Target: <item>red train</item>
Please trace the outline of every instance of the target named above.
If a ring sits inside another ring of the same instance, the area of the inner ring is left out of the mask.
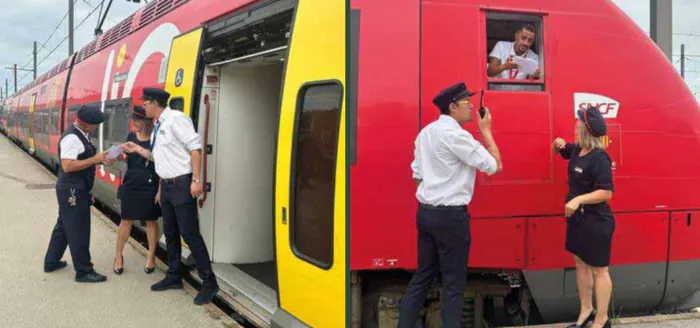
[[[680,310],[698,306],[700,302],[692,297],[700,286],[700,192],[700,162],[693,157],[700,152],[700,106],[670,62],[643,31],[610,1],[500,0],[433,0],[407,1],[351,0],[350,17],[349,125],[350,201],[350,229],[353,323],[359,327],[394,327],[401,296],[416,265],[415,188],[410,169],[414,140],[420,129],[437,118],[439,112],[430,101],[440,89],[462,80],[472,89],[485,89],[484,101],[494,115],[494,135],[503,155],[504,171],[494,176],[478,175],[472,205],[472,250],[469,261],[470,272],[464,324],[479,326],[487,319],[493,326],[530,323],[534,313],[546,322],[576,320],[578,308],[573,257],[564,251],[566,174],[565,163],[550,150],[554,137],[573,139],[576,108],[590,104],[601,105],[609,128],[609,137],[604,140],[614,163],[615,194],[611,203],[618,224],[613,243],[611,273],[614,286],[612,305],[615,316],[658,310]],[[488,57],[498,41],[513,41],[515,31],[525,23],[535,26],[537,38],[531,50],[538,54],[542,75],[540,80],[496,79],[487,77]],[[427,327],[439,327],[439,283],[424,310]],[[464,126],[478,138],[476,124]]]

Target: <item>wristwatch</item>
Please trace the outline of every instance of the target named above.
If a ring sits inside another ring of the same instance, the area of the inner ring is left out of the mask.
[[[193,178],[192,181],[193,182],[199,183],[201,181],[197,178]]]

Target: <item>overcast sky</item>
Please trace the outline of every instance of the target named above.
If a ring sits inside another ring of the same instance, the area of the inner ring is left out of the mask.
[[[0,16],[0,83],[4,89],[5,78],[9,79],[10,90],[14,89],[12,71],[4,68],[17,64],[28,69],[32,68],[32,59],[33,41],[39,41],[37,60],[39,64],[38,69],[38,76],[49,70],[68,56],[68,19],[62,19],[67,15],[69,0],[24,0],[20,1],[0,0],[3,4]],[[75,11],[74,26],[76,27],[74,49],[76,53],[84,46],[94,39],[94,30],[97,25],[100,6],[103,0],[73,0]],[[107,17],[102,28],[104,32],[146,4],[143,0],[139,3],[128,2],[127,0],[114,0]],[[18,72],[18,89],[32,80],[32,72]],[[105,10],[109,0],[104,3]],[[83,25],[77,26],[85,19]],[[51,34],[58,25],[56,32]],[[56,52],[50,52],[56,47]]]
[[[11,0],[0,0],[6,4],[0,12],[0,86],[4,83],[5,78],[9,79],[11,89],[13,83],[11,71],[3,68],[16,64],[31,69],[32,42],[36,40],[39,44],[38,61],[42,63],[37,67],[39,76],[67,57],[68,53],[68,42],[59,43],[67,37],[67,19],[61,22],[66,14],[69,0],[32,0],[12,1],[11,5],[7,4]],[[679,55],[681,43],[686,43],[686,54],[691,55],[686,62],[686,81],[693,92],[700,92],[700,74],[694,72],[700,71],[700,25],[693,23],[697,21],[696,15],[700,10],[700,0],[673,0],[673,12],[674,54]],[[74,0],[75,4],[75,26],[86,20],[76,31],[74,48],[76,52],[92,40],[98,17],[101,0]],[[611,0],[620,7],[643,29],[649,32],[649,0]],[[114,0],[108,16],[103,26],[103,31],[107,31],[112,26],[145,5],[144,1],[138,4],[124,0]],[[31,72],[18,72],[19,88],[32,80]],[[678,55],[672,59],[676,66],[680,67]],[[49,38],[57,25],[59,29]],[[99,8],[89,17],[94,8]],[[57,47],[56,51],[50,55],[51,51]],[[585,0],[565,0],[569,1],[587,1]],[[40,46],[48,39],[45,46]]]

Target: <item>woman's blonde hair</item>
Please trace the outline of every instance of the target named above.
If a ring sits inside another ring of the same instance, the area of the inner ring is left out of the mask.
[[[603,141],[599,138],[592,135],[588,130],[585,125],[582,121],[579,127],[576,132],[577,136],[577,141],[580,147],[585,148],[596,149],[594,148],[604,149]]]

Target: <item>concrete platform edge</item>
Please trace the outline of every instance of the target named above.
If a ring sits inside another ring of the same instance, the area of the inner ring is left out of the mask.
[[[222,326],[230,328],[244,328],[212,303],[203,305],[204,309],[208,312],[211,317],[215,319],[221,320]],[[118,227],[94,206],[90,208],[95,217],[99,218],[103,224],[104,224],[116,233]],[[22,149],[12,142],[11,144],[15,147],[25,156],[32,160],[32,163],[42,170],[47,173],[51,180],[55,181],[56,178],[52,172],[42,165],[34,158],[28,154]],[[148,255],[148,250],[142,245],[131,237],[127,241],[136,250],[145,257]],[[194,287],[185,281],[183,281],[184,290],[194,298],[198,292]],[[155,265],[157,269],[166,273],[168,268],[166,264],[156,257]]]

